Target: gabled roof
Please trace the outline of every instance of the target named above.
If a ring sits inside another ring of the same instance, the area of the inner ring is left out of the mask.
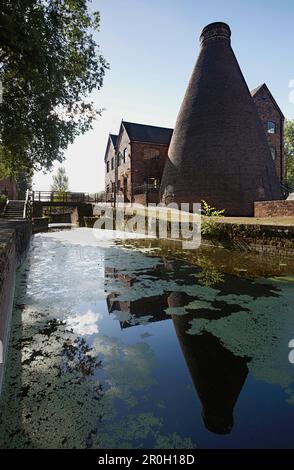
[[[118,135],[113,134],[109,134],[109,138],[110,138],[114,147],[116,146],[116,142],[117,142]]]
[[[119,135],[110,134],[109,135],[106,148],[104,159],[105,162],[106,160],[106,159],[109,149],[109,145],[112,144],[114,148],[115,148],[118,136]]]
[[[131,141],[159,144],[169,144],[173,133],[173,129],[161,127],[122,121],[122,125],[123,125]]]
[[[264,83],[263,83],[251,91],[251,93],[252,97],[256,96],[262,90],[266,92],[270,98],[277,110],[284,119],[284,115],[277,103],[270,91],[266,84]]]

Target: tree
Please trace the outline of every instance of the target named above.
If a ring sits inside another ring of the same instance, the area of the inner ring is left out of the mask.
[[[3,89],[3,96],[0,105],[0,142],[6,165],[10,169],[10,173],[16,173],[20,168],[28,170],[51,169],[54,162],[63,160],[65,150],[78,134],[83,133],[92,127],[93,120],[101,113],[89,99],[90,92],[101,88],[108,65],[101,53],[93,37],[93,33],[99,30],[100,18],[98,12],[90,13],[88,0],[1,0],[0,29],[0,79]]]
[[[68,191],[69,187],[69,182],[68,178],[66,174],[65,168],[61,166],[61,167],[58,168],[57,173],[56,175],[53,175],[53,182],[51,186],[51,191],[53,191],[61,193]]]
[[[28,174],[19,175],[18,179],[17,177],[17,182],[18,198],[24,200],[26,196],[26,191],[28,190],[32,190],[32,184],[33,174],[30,174],[26,173]]]
[[[284,137],[285,153],[286,171],[285,174],[285,181],[289,186],[294,187],[294,120],[285,120],[285,125]]]

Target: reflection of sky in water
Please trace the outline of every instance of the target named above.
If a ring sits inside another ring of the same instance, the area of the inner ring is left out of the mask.
[[[67,327],[72,330],[77,334],[82,336],[85,335],[92,335],[99,332],[98,324],[98,320],[103,316],[99,313],[96,313],[90,310],[89,309],[86,313],[78,315],[69,316],[66,321]]]
[[[117,246],[107,232],[100,231],[104,239],[93,236],[91,230],[80,229],[39,235],[34,238],[28,260],[19,273],[8,370],[2,401],[2,412],[0,426],[0,447],[67,447],[122,448],[142,447],[173,448],[214,447],[293,447],[294,391],[294,367],[288,360],[288,345],[294,334],[292,279],[244,279],[222,274],[206,260],[201,269],[173,258],[161,258],[159,249],[135,249],[130,246]],[[223,411],[230,396],[234,413],[234,424],[229,435],[216,434],[216,429],[225,428],[229,411]],[[231,382],[230,371],[237,377],[240,368],[240,379]],[[201,420],[201,407],[205,417],[206,428]]]

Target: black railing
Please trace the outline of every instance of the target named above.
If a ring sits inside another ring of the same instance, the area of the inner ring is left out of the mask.
[[[281,188],[282,197],[285,199],[287,199],[290,193],[294,192],[294,188],[289,186],[288,184],[283,182],[280,186]]]
[[[105,200],[105,197],[104,193],[93,193],[95,194],[77,192],[49,191],[31,191],[30,195],[32,202],[53,203],[55,204],[58,203],[64,204],[69,203],[74,203],[101,202]]]

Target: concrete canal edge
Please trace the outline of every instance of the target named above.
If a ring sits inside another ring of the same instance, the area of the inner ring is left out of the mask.
[[[20,266],[25,258],[29,247],[32,230],[30,221],[10,221],[0,220],[0,342],[0,395],[1,393],[6,361],[10,327],[14,296],[15,286],[16,269]]]

